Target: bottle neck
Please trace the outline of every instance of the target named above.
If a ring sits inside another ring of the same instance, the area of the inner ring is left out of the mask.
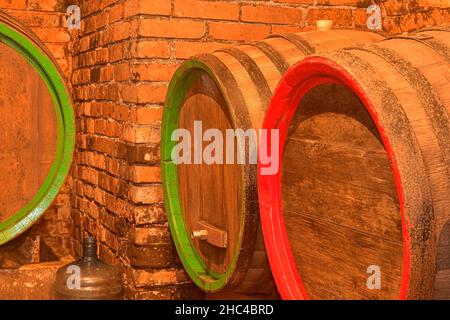
[[[97,242],[95,238],[93,237],[89,237],[83,240],[83,260],[89,261],[93,260],[97,260]]]

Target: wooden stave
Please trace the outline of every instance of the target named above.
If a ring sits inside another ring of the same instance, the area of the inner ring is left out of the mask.
[[[395,43],[389,46],[401,57],[395,60],[411,63],[409,81],[416,89],[432,124],[432,130],[438,141],[441,163],[445,168],[432,189],[435,206],[436,223],[435,230],[436,236],[435,269],[435,279],[433,289],[433,298],[442,299],[450,299],[448,292],[450,285],[450,280],[447,275],[450,270],[449,266],[443,267],[444,263],[437,258],[446,254],[448,260],[448,253],[445,247],[445,240],[440,239],[445,233],[445,226],[450,222],[450,214],[447,209],[450,201],[450,145],[449,141],[450,133],[449,127],[450,123],[450,81],[445,82],[444,71],[439,71],[437,75],[430,70],[429,64],[420,66],[420,61],[411,62],[415,55],[404,56],[406,51],[395,48]],[[427,54],[436,56],[435,60],[440,59],[440,69],[446,66],[446,70],[450,71],[450,43],[449,38],[450,29],[424,30],[410,37],[403,37],[401,41],[405,45],[409,42],[413,43],[417,51],[422,50],[422,55]],[[446,43],[436,39],[444,33],[447,33]],[[378,44],[383,47],[394,40]],[[413,81],[419,82],[418,86]],[[402,74],[406,72],[401,69]]]
[[[429,77],[425,77],[420,69],[415,66],[410,60],[407,53],[404,51],[386,48],[387,44],[396,40],[398,38],[392,38],[373,45],[368,45],[364,49],[360,48],[356,50],[366,50],[390,63],[409,84],[417,96],[429,122],[428,126],[429,134],[435,136],[434,149],[426,150],[429,146],[422,142],[421,150],[425,163],[425,169],[428,173],[428,178],[434,205],[434,213],[436,221],[436,226],[427,227],[438,235],[443,227],[442,218],[447,222],[450,217],[446,209],[450,203],[450,165],[449,167],[450,145],[448,142],[450,137],[449,124],[449,119],[450,103],[444,104],[435,90],[437,89],[437,83],[432,83],[433,79]],[[428,279],[428,283],[426,288],[420,287],[418,283],[410,289],[407,297],[427,299],[431,298],[433,289],[431,285],[431,281]],[[413,37],[400,37],[402,41],[413,41],[418,48],[421,46],[426,47],[430,50],[440,54],[442,53],[441,46],[437,47],[433,45],[435,43],[429,39],[424,39]],[[430,278],[434,278],[436,273],[435,266],[433,263],[429,266],[424,266],[425,274],[416,275],[415,283],[424,282],[423,277]],[[438,248],[435,248],[436,244],[429,245],[433,252],[428,253],[435,261]],[[437,160],[427,160],[426,158],[436,157],[435,154],[439,154],[439,163],[434,165],[430,163]],[[447,168],[438,173],[433,169],[436,165]],[[425,138],[428,144],[433,138]],[[420,129],[412,128],[413,132],[417,132]],[[447,280],[447,288],[450,283]],[[349,49],[350,52],[356,49]],[[428,31],[430,34],[434,31]]]

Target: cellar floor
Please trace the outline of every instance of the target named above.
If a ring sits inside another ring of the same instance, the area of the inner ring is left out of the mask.
[[[35,299],[40,300],[53,298],[53,284],[56,272],[60,267],[74,260],[63,247],[58,239],[53,237],[34,236],[22,238],[18,241],[13,241],[0,247],[0,300],[13,299]]]

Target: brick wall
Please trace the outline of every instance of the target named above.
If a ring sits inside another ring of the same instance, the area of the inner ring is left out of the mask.
[[[56,59],[66,78],[69,79],[71,74],[71,62],[69,48],[71,36],[65,27],[65,23],[66,1],[58,0],[0,0],[0,10],[4,11],[16,18],[31,29],[45,44],[50,50]],[[49,235],[61,237],[62,241],[68,245],[70,238],[70,218],[71,206],[70,202],[71,188],[71,178],[69,177],[53,204],[39,222],[34,225],[28,233],[37,234]]]
[[[195,54],[207,52],[244,41],[262,39],[271,33],[290,32],[313,29],[316,19],[333,19],[337,27],[364,28],[367,18],[366,9],[372,1],[342,0],[213,0],[209,1],[189,0],[0,0],[0,7],[24,22],[48,45],[68,77],[72,86],[77,129],[76,148],[71,176],[53,206],[35,228],[42,232],[66,235],[70,223],[72,240],[70,245],[73,255],[81,255],[81,239],[91,233],[100,240],[100,258],[123,268],[128,299],[138,299],[199,297],[199,293],[189,281],[181,266],[171,241],[164,209],[159,164],[160,127],[164,97],[171,76],[180,62]],[[382,8],[384,30],[392,34],[409,31],[428,25],[435,25],[450,21],[449,0],[376,1]],[[79,4],[82,11],[82,29],[69,33],[64,27],[64,11],[69,4]],[[71,192],[71,211],[68,205]]]
[[[196,294],[181,267],[171,241],[164,209],[159,159],[160,128],[163,103],[169,79],[180,62],[195,54],[210,51],[243,41],[262,39],[271,33],[292,32],[313,28],[317,19],[333,19],[338,27],[365,27],[367,18],[366,11],[370,1],[333,0],[319,1],[291,0],[257,1],[138,0],[90,0],[79,2],[82,10],[82,27],[73,45],[73,92],[77,117],[77,149],[73,173],[74,183],[73,211],[74,227],[74,252],[80,254],[82,236],[93,233],[101,242],[101,257],[105,260],[123,266],[129,298],[173,298],[188,297]],[[426,1],[379,1],[383,11],[385,30],[391,33],[397,33],[449,20],[449,8],[445,9],[444,2],[434,8],[424,5]]]

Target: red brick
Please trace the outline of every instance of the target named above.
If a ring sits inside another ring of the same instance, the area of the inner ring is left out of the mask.
[[[148,204],[152,204],[159,203],[163,202],[163,194],[161,186],[155,186],[131,186],[129,191],[129,195],[130,199],[133,203]]]
[[[155,126],[147,125],[127,125],[122,128],[120,138],[124,141],[135,143],[160,143],[160,128]]]
[[[9,9],[22,9],[22,10],[26,9],[27,0],[0,0],[0,8]]]
[[[335,26],[352,26],[352,9],[334,8],[330,9],[318,8],[310,8],[307,13],[306,22],[310,25],[315,25],[317,20],[333,20]]]
[[[27,8],[32,10],[41,11],[58,11],[65,8],[64,7],[60,0],[44,0],[46,1],[38,0],[28,0],[27,3]]]
[[[148,63],[144,64],[140,64],[134,65],[133,64],[131,74],[132,72],[132,77],[133,81],[169,81],[172,77],[174,72],[178,66],[177,64]]]
[[[137,85],[127,84],[121,86],[120,93],[121,91],[122,98],[125,102],[140,103],[160,103],[164,102],[167,89],[167,85],[155,84],[157,85],[149,84],[145,84]]]
[[[217,50],[230,46],[230,44],[215,42],[174,42],[175,54],[176,58],[183,59],[187,59],[197,54],[210,53]]]
[[[168,20],[156,19],[141,19],[139,26],[139,35],[145,37],[157,37],[172,38],[195,39],[199,39],[204,35],[205,31],[205,22],[186,20],[178,20],[172,19]]]
[[[166,227],[151,227],[145,228],[141,227],[133,228],[128,236],[128,237],[134,244],[142,246],[149,245],[170,245],[172,240],[169,229],[165,226]]]
[[[8,10],[8,13],[16,18],[29,27],[63,27],[63,17],[60,13],[46,12],[22,11],[12,10]],[[2,7],[0,4],[0,8]]]
[[[130,181],[134,182],[135,183],[150,183],[161,182],[161,168],[159,167],[145,166],[132,166],[128,168],[130,175]]]
[[[141,246],[136,246],[131,244],[126,247],[126,254],[132,267],[141,268],[158,269],[175,267],[179,264],[177,258],[175,250],[172,245],[163,245]]]
[[[187,0],[174,0],[174,11],[173,15],[177,17],[187,17],[207,19],[222,20],[239,20],[239,3],[232,3],[225,1],[215,1],[213,2],[209,1]]]
[[[48,28],[38,27],[34,27],[32,28],[31,28],[42,41],[50,43],[58,43],[67,42],[70,40],[70,36],[65,28],[54,28],[56,27]]]
[[[170,55],[170,47],[168,43],[164,41],[141,41],[137,42],[133,42],[131,45],[131,56],[134,58],[168,58]]]
[[[160,122],[162,119],[162,108],[159,106],[150,106],[148,107],[143,107],[133,108],[131,111],[131,119],[134,123],[139,124],[155,124],[156,122]]]
[[[266,25],[258,24],[241,24],[233,23],[211,22],[209,25],[209,34],[212,39],[235,40],[245,40],[249,41],[254,40],[263,39],[269,35],[270,31],[270,26]]]
[[[303,23],[303,18],[304,12],[302,8],[288,8],[272,6],[265,6],[260,4],[258,5],[243,5],[242,8],[241,20],[244,21],[251,22],[274,23],[291,25],[294,24],[299,24]]]
[[[113,23],[122,19],[123,19],[124,15],[124,5],[122,4],[118,4],[120,5],[116,5],[110,8],[109,13],[109,24]]]
[[[132,16],[140,14],[159,15],[170,15],[171,11],[171,0],[159,0],[155,1],[143,0],[126,0],[125,3],[125,16]]]
[[[134,219],[137,226],[166,223],[167,221],[167,216],[162,206],[158,205],[151,205],[149,206],[139,206],[135,208],[134,213]]]

